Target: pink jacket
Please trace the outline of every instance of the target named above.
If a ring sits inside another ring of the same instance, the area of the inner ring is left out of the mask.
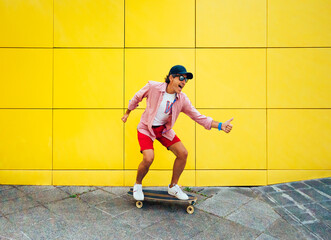
[[[138,107],[138,103],[142,101],[142,99],[146,97],[147,106],[144,112],[141,117],[140,123],[138,125],[138,131],[150,137],[154,141],[156,137],[152,129],[152,124],[156,115],[158,109],[162,101],[165,90],[166,92],[167,82],[161,82],[149,81],[142,89],[138,91],[130,101],[128,107],[129,110],[133,110]],[[168,118],[171,120],[166,123],[166,127],[162,133],[163,136],[170,140],[174,139],[175,133],[172,128],[179,115],[180,112],[183,112],[187,115],[192,119],[210,131],[213,119],[205,116],[199,113],[193,106],[188,98],[185,93],[181,93],[176,96],[176,101],[172,107],[172,115]]]

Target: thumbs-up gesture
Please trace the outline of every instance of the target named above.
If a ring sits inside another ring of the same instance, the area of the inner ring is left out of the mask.
[[[232,116],[232,118],[223,123],[222,122],[221,128],[224,132],[229,133],[231,130],[233,126],[231,123],[231,122],[234,118]]]

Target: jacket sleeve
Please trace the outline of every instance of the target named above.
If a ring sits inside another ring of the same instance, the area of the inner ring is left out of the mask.
[[[139,104],[143,99],[144,98],[148,96],[148,94],[150,87],[150,83],[148,82],[144,87],[137,92],[129,102],[128,109],[132,111],[133,110],[139,106]]]
[[[183,112],[187,115],[193,120],[204,127],[208,130],[212,129],[211,128],[212,123],[213,119],[210,117],[205,116],[198,112],[198,111],[192,104],[186,95],[184,95],[185,99],[183,103],[182,109],[182,113]]]

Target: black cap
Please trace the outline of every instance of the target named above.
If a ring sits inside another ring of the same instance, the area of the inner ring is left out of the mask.
[[[185,67],[181,65],[176,65],[172,67],[169,72],[169,76],[171,74],[186,74],[188,79],[192,79],[193,78],[193,74],[191,72],[187,72]]]

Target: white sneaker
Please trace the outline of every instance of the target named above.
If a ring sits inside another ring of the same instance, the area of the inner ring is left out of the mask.
[[[186,200],[188,199],[188,195],[182,191],[180,187],[177,184],[171,188],[170,189],[170,185],[168,185],[168,193],[171,195],[176,197],[181,200]]]
[[[144,199],[144,195],[142,189],[142,184],[135,184],[133,188],[133,196],[135,200],[139,201],[143,201]]]

